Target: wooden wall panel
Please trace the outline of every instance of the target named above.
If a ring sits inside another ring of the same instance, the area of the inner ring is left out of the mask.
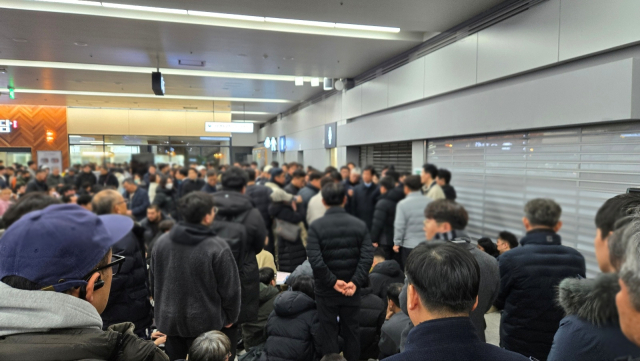
[[[18,129],[12,129],[11,133],[0,133],[0,146],[5,147],[30,147],[32,150],[32,159],[37,160],[37,150],[58,150],[62,152],[63,166],[65,168],[69,167],[69,148],[67,130],[67,124],[66,107],[28,106],[16,106],[0,105],[0,119],[18,120]],[[47,129],[54,132],[54,141],[50,143],[46,141],[46,135]]]

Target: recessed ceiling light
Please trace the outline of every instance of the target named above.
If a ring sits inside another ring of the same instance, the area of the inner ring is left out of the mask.
[[[189,66],[193,66],[204,67],[206,63],[205,61],[191,60],[180,60],[178,61],[179,65]]]
[[[320,82],[320,79],[318,78],[311,78],[311,82],[310,82],[312,87],[318,87]]]
[[[74,42],[74,45],[82,47],[84,47],[88,46],[88,44],[83,42]]]
[[[78,91],[59,90],[37,89],[13,89],[17,93],[43,94],[60,95],[93,96],[106,97],[148,98],[157,98],[156,94],[140,93],[126,93],[104,92]],[[204,101],[219,101],[267,103],[291,103],[292,101],[285,99],[246,98],[222,97],[198,96],[164,94],[163,99],[199,100]]]
[[[12,40],[15,42],[21,43],[25,43],[29,41],[27,39],[19,38],[13,38]]]
[[[295,80],[295,86],[303,86],[304,82],[304,81],[303,77],[296,77]]]

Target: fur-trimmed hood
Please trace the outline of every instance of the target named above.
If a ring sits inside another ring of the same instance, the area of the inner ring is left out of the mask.
[[[618,323],[618,314],[615,299],[616,295],[620,289],[618,282],[618,275],[614,273],[610,274],[602,274],[594,279],[579,279],[569,278],[562,281],[559,286],[558,297],[558,302],[564,308],[566,315],[576,315],[587,320],[593,324],[599,326],[609,323]]]

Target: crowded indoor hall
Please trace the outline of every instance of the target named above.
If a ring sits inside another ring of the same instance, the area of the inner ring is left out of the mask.
[[[639,0],[247,0],[241,1],[151,0],[0,0],[0,361],[112,360],[116,361],[640,361],[640,76]]]

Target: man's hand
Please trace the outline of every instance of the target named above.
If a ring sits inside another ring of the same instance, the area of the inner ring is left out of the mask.
[[[155,345],[158,346],[162,344],[166,343],[167,336],[164,334],[158,331],[154,331],[151,336],[151,340],[153,340]]]
[[[341,280],[337,280],[334,286],[334,288],[335,290],[340,293],[344,295],[345,293],[345,288],[347,287],[347,283]]]
[[[354,193],[353,189],[349,189],[348,192],[349,197],[353,197]]]
[[[385,319],[388,320],[392,317],[395,313],[393,309],[391,304],[388,304],[386,312],[386,316]]]
[[[291,204],[293,210],[297,212],[297,204],[294,200]]]
[[[224,326],[224,328],[229,328],[233,326],[233,323],[231,323],[229,324]]]
[[[303,198],[299,195],[297,196],[296,197],[296,201],[297,203],[301,203],[303,202]]]
[[[373,247],[378,248],[379,244],[378,246],[378,243],[372,243]]]
[[[344,295],[348,297],[350,297],[354,295],[356,291],[357,287],[356,286],[353,282],[349,282],[346,286]]]
[[[130,216],[132,215],[132,211],[131,210],[127,210],[126,214]]]
[[[400,251],[400,246],[394,246],[393,249],[395,253],[399,253]]]

